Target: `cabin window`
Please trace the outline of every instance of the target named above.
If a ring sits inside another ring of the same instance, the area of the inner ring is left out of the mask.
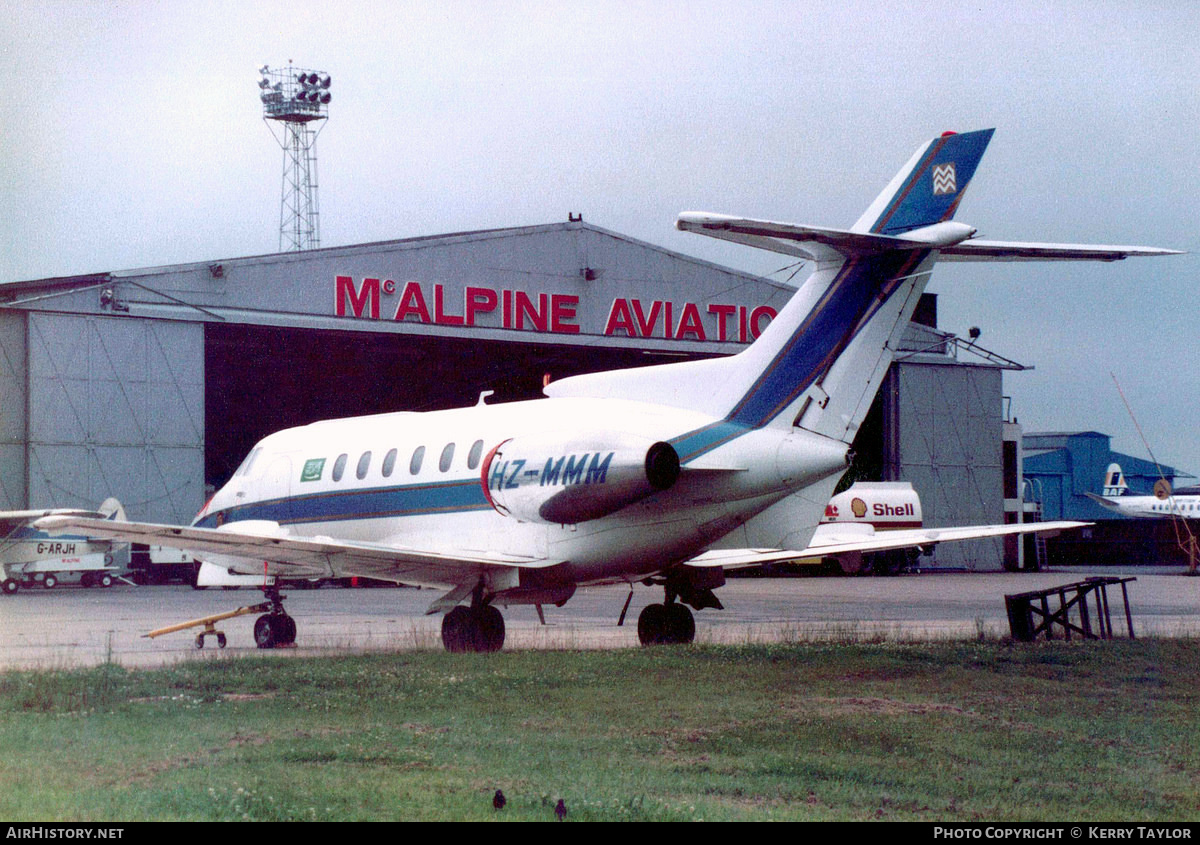
[[[468,456],[468,468],[472,470],[476,469],[479,465],[482,454],[483,444],[483,440],[477,440],[472,446]]]
[[[347,453],[342,453],[336,460],[332,472],[332,480],[336,482],[340,481],[344,473],[348,457]]]
[[[356,468],[356,477],[360,480],[364,479],[368,471],[372,454],[370,451],[366,451],[361,455]]]
[[[414,475],[418,474],[421,468],[425,451],[425,446],[419,446],[414,451],[410,463],[410,474]]]
[[[446,473],[450,468],[453,458],[455,447],[455,443],[449,443],[444,448],[439,460],[439,470]]]
[[[397,458],[398,450],[393,447],[385,456],[382,466],[382,475],[386,478],[391,476]]]

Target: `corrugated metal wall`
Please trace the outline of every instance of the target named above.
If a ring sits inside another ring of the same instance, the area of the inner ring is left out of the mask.
[[[898,479],[910,481],[921,498],[925,526],[999,524],[1004,522],[1001,386],[1002,372],[999,368],[971,366],[925,366],[897,364],[892,375],[899,379],[893,443],[899,448],[892,469]],[[1002,539],[947,544],[936,548],[936,561],[941,566],[961,566],[973,569],[997,569],[1003,565],[1004,555]]]
[[[203,503],[204,408],[203,335],[201,324],[95,316],[31,313],[28,318],[28,496],[31,507],[95,507],[108,496],[119,497],[131,519],[188,523]]]
[[[23,312],[0,309],[0,510],[23,509],[29,507],[26,495],[26,455],[27,385],[26,316]]]

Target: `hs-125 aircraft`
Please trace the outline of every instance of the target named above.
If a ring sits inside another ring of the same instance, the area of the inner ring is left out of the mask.
[[[692,609],[721,608],[714,591],[724,583],[724,569],[803,557],[850,456],[850,449],[936,260],[1094,259],[1107,261],[1172,251],[1139,247],[1015,243],[975,240],[976,229],[952,219],[994,130],[943,135],[925,143],[850,229],[834,229],[699,213],[680,214],[677,228],[811,260],[816,268],[756,342],[735,356],[575,376],[547,385],[545,399],[421,413],[396,413],[326,421],[281,431],[264,438],[188,527],[52,516],[39,521],[43,528],[178,547],[234,572],[296,578],[362,576],[444,588],[427,612],[443,612],[442,639],[449,650],[495,651],[504,641],[504,620],[496,606],[562,604],[582,585],[624,583],[662,586],[665,602],[646,607],[637,621],[642,643],[690,642],[695,633]],[[271,607],[254,625],[259,646],[295,641],[296,628],[275,587]],[[1047,523],[1008,530],[1059,529],[1081,523]]]

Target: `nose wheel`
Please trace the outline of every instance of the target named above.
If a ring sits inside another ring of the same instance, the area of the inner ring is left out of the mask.
[[[256,620],[253,633],[256,646],[261,649],[285,647],[295,644],[297,627],[294,619],[283,608],[283,597],[276,586],[265,589],[265,596],[268,600],[270,611]]]
[[[282,613],[270,613],[259,617],[256,621],[254,627],[254,639],[258,648],[267,649],[287,646],[295,643],[297,627],[294,619],[287,614]]]

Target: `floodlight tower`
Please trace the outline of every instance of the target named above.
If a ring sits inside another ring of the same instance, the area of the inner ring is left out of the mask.
[[[319,217],[317,197],[317,165],[315,151],[316,138],[328,117],[330,76],[326,73],[293,67],[290,62],[286,68],[273,69],[266,65],[260,68],[259,88],[264,110],[264,120],[283,150],[283,169],[279,238],[279,251],[298,251],[319,247]]]

